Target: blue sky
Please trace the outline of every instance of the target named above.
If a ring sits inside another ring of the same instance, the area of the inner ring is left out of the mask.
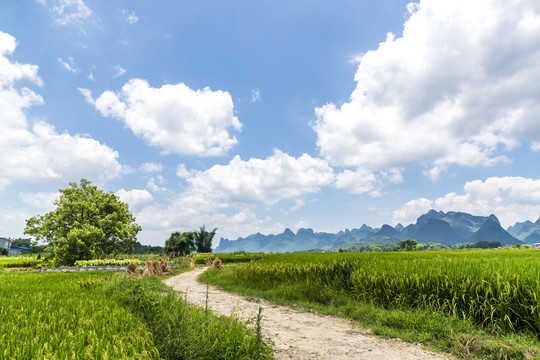
[[[206,228],[218,228],[217,238],[246,236],[255,232],[274,233],[305,227],[331,232],[367,225],[410,223],[430,209],[464,211],[479,215],[497,214],[504,227],[526,219],[536,220],[540,212],[540,104],[540,6],[528,1],[421,1],[415,4],[404,1],[154,1],[29,0],[4,2],[0,7],[0,182],[0,236],[21,237],[25,218],[50,211],[59,189],[84,177],[127,202],[143,229],[138,238],[144,244],[162,244],[172,231],[190,231],[206,223]]]

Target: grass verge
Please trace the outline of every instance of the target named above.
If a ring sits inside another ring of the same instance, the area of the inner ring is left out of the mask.
[[[301,283],[287,283],[269,286],[264,283],[251,282],[249,286],[240,284],[234,277],[233,265],[227,265],[223,271],[211,269],[200,280],[216,286],[226,291],[264,298],[276,304],[290,306],[318,313],[343,317],[357,321],[359,326],[370,330],[373,334],[389,338],[399,338],[410,343],[421,343],[428,349],[439,352],[449,352],[458,358],[469,359],[540,359],[540,341],[530,334],[495,333],[475,326],[471,321],[454,316],[450,316],[437,311],[398,309],[384,309],[365,302],[359,301],[345,291],[332,288],[323,288],[313,291],[312,285]]]
[[[174,291],[162,283],[163,277],[153,277],[142,279],[131,279],[122,274],[118,274],[104,286],[105,292],[123,305],[144,322],[153,336],[154,342],[162,358],[167,359],[268,359],[273,359],[272,350],[266,346],[261,346],[260,338],[256,333],[234,318],[223,316],[215,316],[201,308],[195,308],[190,306]]]

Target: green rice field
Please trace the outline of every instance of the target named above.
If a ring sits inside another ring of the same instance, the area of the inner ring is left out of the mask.
[[[260,296],[281,304],[299,305],[308,309],[355,319],[379,334],[427,344],[437,350],[449,351],[464,358],[540,358],[540,251],[533,249],[499,249],[493,250],[409,252],[265,254],[264,260],[238,264],[222,272],[212,271],[207,281],[226,290],[239,292],[252,296]]]
[[[162,277],[139,279],[129,279],[124,273],[102,272],[65,273],[8,272],[3,270],[0,274],[0,359],[151,359],[270,359],[272,352],[268,347],[262,346],[254,331],[233,318],[214,316],[203,309],[190,307],[174,292],[161,283]]]

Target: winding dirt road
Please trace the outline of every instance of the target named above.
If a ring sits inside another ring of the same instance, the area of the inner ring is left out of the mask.
[[[369,334],[365,331],[354,326],[351,322],[344,319],[298,311],[287,307],[273,305],[263,300],[227,293],[210,286],[209,291],[209,307],[214,313],[228,316],[232,315],[244,321],[255,317],[259,307],[263,307],[262,331],[265,339],[270,339],[274,344],[275,358],[280,359],[297,359],[301,360],[314,359],[331,359],[335,360],[348,359],[380,359],[389,360],[424,359],[435,360],[452,358],[444,354],[438,354],[426,351],[419,346],[403,342],[399,340],[385,340]],[[164,281],[170,287],[185,294],[188,302],[194,305],[204,307],[206,300],[206,285],[199,283],[196,278],[204,272],[206,268],[197,268],[191,271],[169,278]]]

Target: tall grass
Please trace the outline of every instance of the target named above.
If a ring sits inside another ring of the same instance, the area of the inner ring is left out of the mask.
[[[85,359],[159,359],[159,353],[152,340],[152,336],[141,321],[112,299],[104,297],[100,287],[109,278],[111,274],[97,273],[48,274],[30,273],[0,274],[0,359],[66,359],[70,358]]]
[[[164,359],[228,359],[232,360],[265,359],[273,359],[271,349],[261,343],[260,334],[247,328],[240,322],[234,318],[223,316],[214,316],[203,308],[195,308],[191,307],[173,291],[167,288],[160,282],[159,278],[131,279],[122,274],[117,274],[112,281],[105,285],[106,293],[115,298],[143,320],[153,334],[155,343]]]
[[[81,273],[0,273],[0,359],[196,359],[272,359],[272,351],[266,346],[261,346],[260,335],[235,319],[228,317],[217,317],[201,309],[188,306],[186,302],[161,282],[162,278],[128,279],[125,274],[101,272]]]
[[[332,303],[336,291],[345,291],[361,300],[387,308],[405,308],[434,310],[461,317],[491,330],[506,332],[525,331],[540,337],[540,252],[536,250],[489,250],[457,252],[364,253],[350,254],[292,254],[272,257],[266,261],[241,264],[236,269],[236,280],[247,286],[281,287],[291,283],[300,284],[300,296],[323,303]]]

